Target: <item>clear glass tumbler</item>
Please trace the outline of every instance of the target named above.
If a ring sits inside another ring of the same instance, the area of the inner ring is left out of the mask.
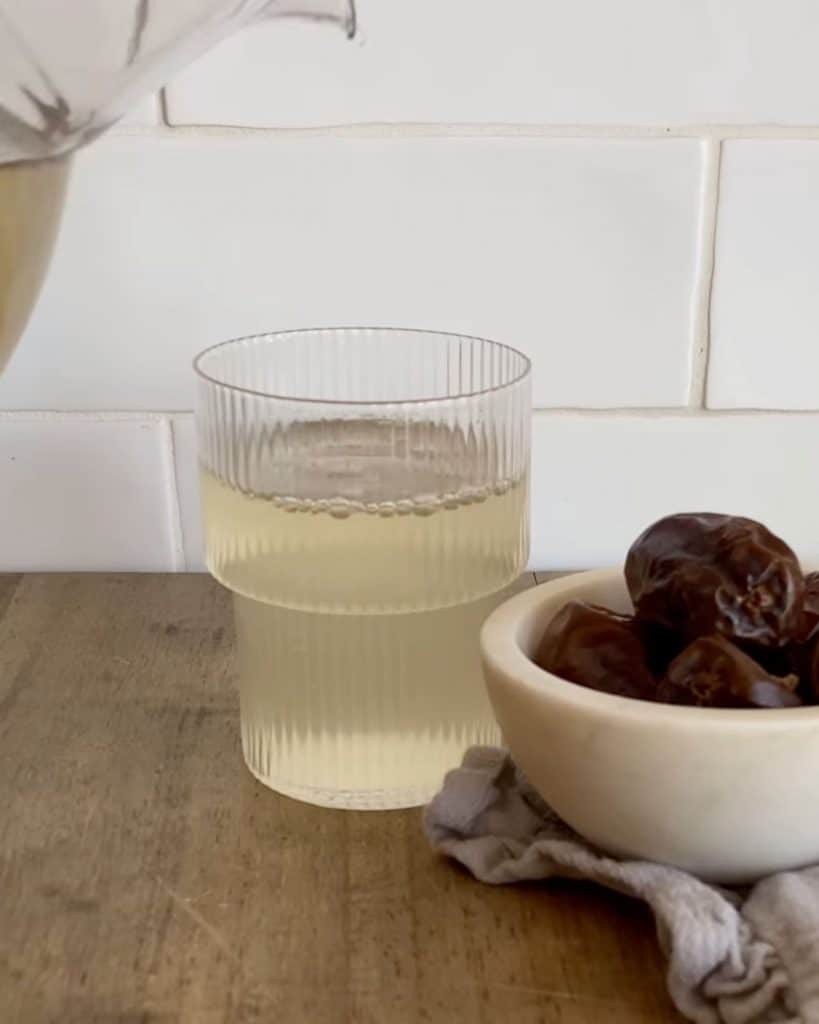
[[[242,745],[248,768],[269,787],[302,800],[334,807],[393,808],[425,803],[468,744],[496,741],[496,727],[483,687],[477,649],[479,626],[526,564],[528,549],[528,484],[530,433],[530,363],[522,353],[491,341],[442,333],[379,329],[342,329],[286,332],[238,339],[208,349],[194,362],[199,379],[198,430],[208,566],[213,575],[233,592],[238,636]]]

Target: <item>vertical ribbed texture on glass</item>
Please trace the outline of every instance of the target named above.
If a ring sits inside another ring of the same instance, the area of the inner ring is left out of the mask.
[[[274,788],[334,806],[400,806],[429,797],[440,775],[467,744],[491,739],[493,728],[479,677],[476,639],[481,620],[525,564],[528,552],[529,366],[525,356],[491,341],[427,332],[345,328],[243,338],[209,350],[198,358],[200,453],[208,564],[213,574],[235,592],[240,649],[243,745],[250,769]]]
[[[499,734],[482,685],[477,638],[481,624],[497,603],[495,595],[440,611],[380,616],[344,616],[301,612],[234,595],[239,645],[242,746],[247,764],[258,778],[288,795],[329,806],[369,809],[417,805],[427,802],[468,745],[498,743]]]

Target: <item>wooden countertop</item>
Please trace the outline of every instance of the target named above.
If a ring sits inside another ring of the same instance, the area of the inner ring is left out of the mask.
[[[233,637],[228,595],[208,577],[142,575],[0,576],[0,1016],[7,1024],[348,1024],[478,1024],[659,1024],[678,1020],[666,995],[650,917],[640,904],[587,885],[561,882],[502,888],[485,887],[431,853],[420,831],[418,812],[348,812],[317,809],[278,796],[255,781],[242,764],[234,687]]]

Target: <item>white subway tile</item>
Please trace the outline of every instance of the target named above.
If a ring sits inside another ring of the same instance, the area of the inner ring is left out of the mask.
[[[712,306],[708,402],[711,407],[778,408],[782,409],[819,408],[819,207],[819,141],[737,141],[724,144]]]
[[[816,528],[816,510],[819,506],[819,475],[816,471],[816,452],[819,447],[819,415],[738,414],[649,416],[613,415],[569,415],[542,413],[536,417],[533,442],[533,543],[531,565],[538,568],[578,568],[620,564],[630,544],[644,527],[660,516],[679,511],[715,511],[757,517],[785,539],[807,563],[819,564],[819,533]]]
[[[633,124],[681,124],[705,122],[760,122],[815,123],[819,120],[819,70],[815,57],[819,9],[813,0],[684,0],[619,0],[607,3],[600,0],[508,0],[493,3],[470,0],[357,0],[360,34],[349,42],[335,28],[300,22],[271,21],[234,36],[174,79],[168,89],[170,122],[264,126],[320,125],[356,122],[517,122]]]
[[[176,482],[180,510],[186,571],[205,571],[204,546],[204,537],[200,501],[197,448],[195,424],[193,416],[189,414],[173,417],[173,424]]]
[[[227,337],[276,328],[373,323],[473,332],[526,349],[535,358],[535,403],[554,406],[677,405],[686,401],[700,162],[699,143],[689,140],[379,139],[289,138],[255,135],[229,139],[113,137],[78,156],[63,228],[49,279],[22,345],[0,385],[0,407],[71,409],[191,409],[194,384],[189,362],[197,350]]]
[[[59,417],[11,418],[3,416],[0,425],[0,571],[88,571],[111,570],[159,571],[177,568],[168,500],[169,457],[164,448],[163,427],[157,419],[110,420],[92,417]]]

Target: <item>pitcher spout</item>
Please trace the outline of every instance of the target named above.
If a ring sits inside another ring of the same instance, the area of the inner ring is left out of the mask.
[[[346,33],[349,38],[354,37],[356,30],[356,17],[355,0],[280,0],[280,2],[272,4],[269,11],[269,17],[302,17],[316,20],[333,22],[339,25]]]
[[[73,4],[55,5],[53,16],[43,18],[39,6],[27,0],[0,0],[0,164],[64,155],[99,136],[139,99],[165,85],[175,72],[236,31],[261,19],[300,18],[337,25],[351,38],[356,32],[355,0],[122,0],[113,6],[109,0],[77,0]],[[106,46],[100,46],[101,25],[105,25]]]

